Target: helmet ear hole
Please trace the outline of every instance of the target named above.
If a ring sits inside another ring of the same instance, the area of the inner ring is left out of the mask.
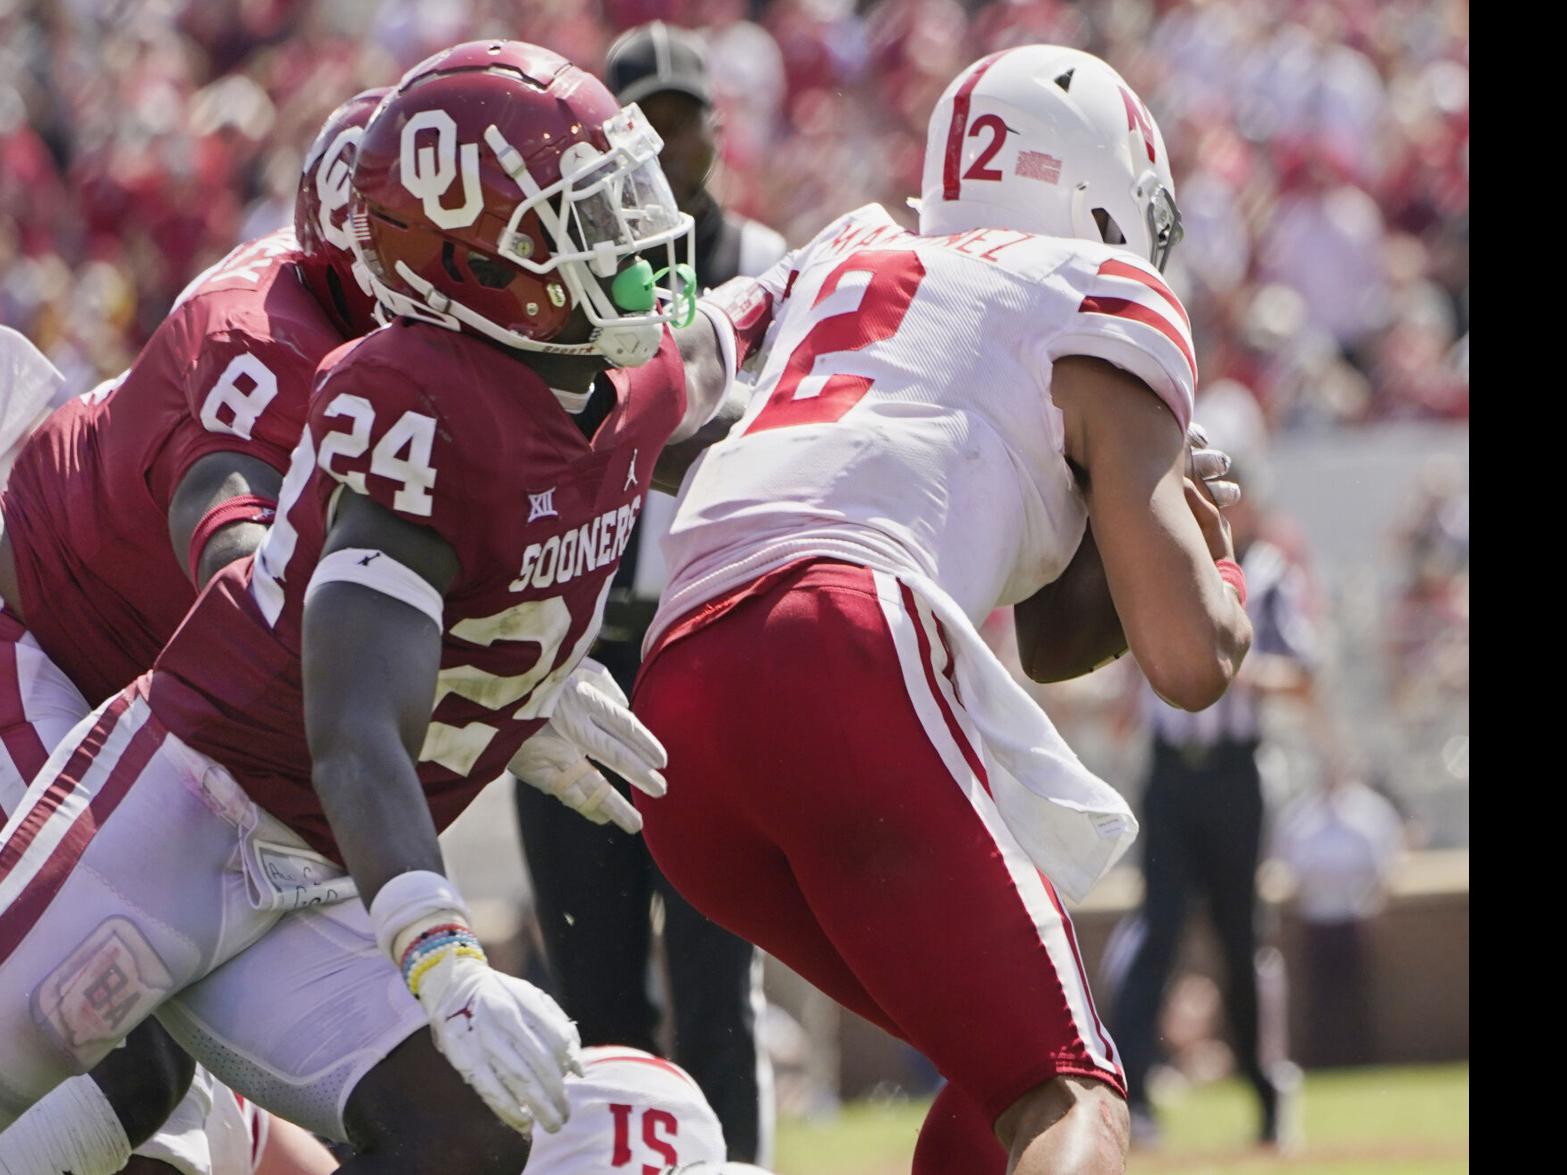
[[[1094,208],[1092,214],[1105,244],[1124,245],[1128,241],[1114,219],[1104,208]]]
[[[440,259],[442,267],[453,282],[462,283],[465,279],[457,266],[455,248],[452,242],[447,241],[442,244]]]
[[[503,289],[510,285],[519,272],[517,268],[499,259],[475,250],[470,250],[466,257],[467,267],[473,278],[480,286],[493,290]]]

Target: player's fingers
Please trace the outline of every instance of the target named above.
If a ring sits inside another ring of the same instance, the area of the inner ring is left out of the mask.
[[[1183,479],[1185,492],[1189,505],[1195,512],[1208,513],[1217,513],[1217,506],[1210,489],[1210,483],[1188,477]]]
[[[633,804],[606,783],[607,795],[603,797],[601,810],[605,818],[627,833],[633,835],[639,834],[643,826],[643,819]]]
[[[1209,491],[1215,503],[1221,510],[1226,509],[1238,503],[1242,497],[1242,490],[1239,484],[1233,481],[1218,479],[1213,479],[1206,482]]]
[[[533,1117],[520,1100],[514,1097],[491,1068],[485,1058],[475,1057],[473,1063],[461,1070],[463,1077],[492,1111],[507,1125],[519,1133],[530,1134],[533,1126]]]
[[[1209,448],[1191,450],[1189,465],[1189,475],[1198,480],[1207,481],[1222,477],[1229,472],[1231,465],[1231,457],[1221,450]]]
[[[526,1076],[529,1089],[525,1103],[532,1111],[539,1126],[551,1133],[559,1130],[569,1116],[570,1110],[564,1086],[564,1066],[554,1055],[557,1051],[554,1041],[543,1039],[524,1022],[512,1027],[513,1035],[498,1044],[507,1050],[509,1060],[517,1066],[515,1073]]]
[[[668,765],[667,751],[655,735],[625,706],[597,711],[593,717],[593,734],[591,750],[602,748],[606,753],[648,765],[658,769]]]
[[[1188,445],[1194,449],[1207,447],[1210,441],[1205,429],[1200,423],[1193,421],[1188,425],[1187,436]]]

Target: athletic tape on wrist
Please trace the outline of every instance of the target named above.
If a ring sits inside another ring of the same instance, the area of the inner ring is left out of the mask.
[[[305,603],[323,585],[335,582],[352,583],[376,591],[416,609],[432,620],[438,628],[443,628],[444,601],[440,593],[424,578],[383,551],[365,548],[345,548],[328,553],[318,562],[305,591]]]
[[[382,886],[369,906],[369,914],[380,949],[398,965],[408,944],[423,931],[443,923],[471,924],[466,905],[458,891],[446,877],[427,869],[401,873]]]
[[[1222,579],[1235,590],[1240,605],[1244,608],[1247,598],[1246,581],[1243,569],[1235,561],[1228,559],[1220,559],[1214,563]]]

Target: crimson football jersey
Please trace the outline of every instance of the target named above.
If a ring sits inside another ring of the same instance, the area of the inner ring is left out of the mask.
[[[193,463],[210,453],[236,450],[283,471],[302,429],[316,365],[344,338],[297,276],[293,263],[300,256],[290,230],[242,245],[191,283],[126,374],[58,408],[33,434],[16,461],[0,505],[16,558],[22,608],[30,630],[46,652],[95,706],[147,670],[196,597],[182,560],[171,548],[167,518],[171,496]]]
[[[304,721],[300,653],[304,594],[324,545],[328,505],[341,489],[362,493],[407,521],[431,528],[455,549],[461,571],[445,597],[441,664],[430,728],[416,767],[438,829],[449,824],[543,722],[555,694],[588,649],[598,629],[613,574],[633,529],[656,458],[685,412],[684,368],[670,333],[649,365],[609,373],[617,402],[589,443],[547,385],[522,361],[493,344],[402,318],[328,355],[319,372],[306,430],[294,452],[273,527],[254,557],[231,565],[215,577],[157,662],[151,684],[151,708],[171,731],[229,768],[255,801],[330,856],[338,853],[312,785]]]

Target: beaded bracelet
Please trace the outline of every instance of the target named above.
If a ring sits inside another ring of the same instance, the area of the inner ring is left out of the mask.
[[[420,982],[426,974],[447,957],[470,957],[486,963],[487,958],[478,940],[469,927],[461,923],[446,923],[425,930],[407,946],[401,960],[401,970],[410,992],[418,998]]]

